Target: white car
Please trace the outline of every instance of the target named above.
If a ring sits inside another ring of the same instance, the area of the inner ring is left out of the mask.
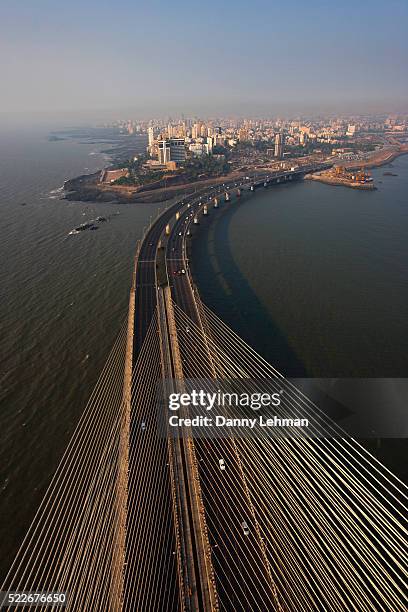
[[[222,471],[226,469],[225,462],[223,458],[222,458],[220,459],[219,460],[219,466]]]
[[[248,536],[250,532],[249,531],[248,523],[247,525],[246,521],[243,521],[241,524],[244,534],[244,535]]]

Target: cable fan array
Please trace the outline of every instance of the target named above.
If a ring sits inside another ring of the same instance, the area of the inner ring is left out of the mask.
[[[214,378],[244,379],[247,392],[257,392],[252,380],[263,379],[271,392],[283,390],[289,415],[308,416],[312,433],[324,437],[234,437],[223,432],[220,438],[195,440],[215,567],[228,567],[245,578],[244,566],[255,562],[251,541],[235,535],[233,530],[220,531],[216,513],[227,516],[229,525],[239,524],[245,516],[258,542],[260,572],[262,561],[275,589],[274,601],[264,593],[260,599],[264,609],[304,610],[407,610],[407,487],[354,439],[342,437],[342,430],[205,306],[200,304],[202,325],[197,325],[175,304],[175,309],[181,352],[190,377],[200,379],[211,362]],[[219,579],[219,597],[225,609],[248,609],[254,591],[260,584],[250,584],[238,594],[222,586],[228,578],[223,574]],[[227,467],[221,478],[217,466],[220,456],[226,457]],[[237,496],[237,478],[240,477],[245,495]],[[208,391],[214,391],[213,383],[208,383]]]
[[[197,299],[199,317],[194,321],[173,303],[184,378],[201,380],[205,390],[213,391],[213,380],[231,379],[242,383],[249,391],[257,391],[254,381],[261,378],[269,392],[284,391],[286,412],[308,418],[313,437],[248,437],[214,433],[211,437],[194,439],[194,453],[200,484],[220,610],[337,611],[361,610],[402,612],[407,609],[407,488],[357,441],[344,436],[340,428]],[[163,405],[157,400],[158,384],[162,377],[161,348],[157,317],[155,313],[133,368],[130,409],[124,400],[123,385],[128,337],[125,321],[101,375],[60,464],[4,582],[2,590],[67,591],[69,611],[178,611],[183,609],[183,578],[179,570],[179,529],[172,482],[172,445],[157,425]],[[38,605],[35,610],[58,609]],[[23,610],[35,609],[27,603]]]

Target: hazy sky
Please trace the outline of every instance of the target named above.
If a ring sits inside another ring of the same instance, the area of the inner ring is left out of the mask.
[[[390,109],[405,109],[408,98],[407,60],[408,56],[408,0],[369,1],[361,0],[253,0],[217,1],[151,0],[144,2],[133,0],[0,0],[1,111],[89,111],[102,114],[104,110],[132,109],[134,115],[165,114],[223,114],[227,113],[270,114],[284,111]]]

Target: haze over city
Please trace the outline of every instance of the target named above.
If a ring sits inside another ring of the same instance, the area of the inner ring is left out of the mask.
[[[408,88],[406,65],[408,46],[406,35],[408,8],[406,1],[325,3],[320,1],[281,3],[256,0],[249,6],[241,1],[221,4],[212,0],[203,4],[178,0],[171,2],[136,3],[126,0],[119,5],[104,1],[56,3],[49,0],[10,2],[3,3],[0,27],[0,52],[3,59],[1,112],[8,114],[59,113],[102,119],[129,108],[141,117],[177,113],[208,115],[216,114],[266,115],[273,113],[287,113],[404,111]]]
[[[408,282],[408,156],[408,1],[206,0],[2,0],[0,24],[1,94],[0,99],[0,330],[0,608],[76,612],[199,612],[408,611],[407,589],[408,381]]]

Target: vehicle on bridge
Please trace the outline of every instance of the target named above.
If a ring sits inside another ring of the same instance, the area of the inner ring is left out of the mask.
[[[247,525],[246,521],[243,521],[241,524],[243,531],[244,535],[249,535],[249,532],[250,534],[248,523]]]

